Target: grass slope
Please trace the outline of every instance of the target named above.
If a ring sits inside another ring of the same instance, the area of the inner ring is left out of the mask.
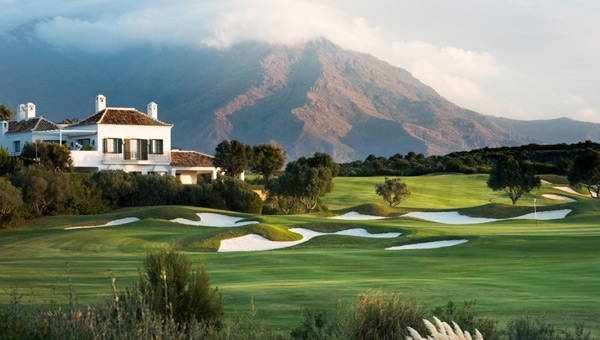
[[[577,196],[578,202],[567,203],[541,198],[541,194],[554,192],[551,185],[546,185],[513,207],[503,193],[491,191],[485,187],[486,176],[457,176],[404,178],[413,194],[400,208],[388,208],[374,193],[374,185],[384,178],[337,178],[334,191],[323,200],[330,206],[342,212],[357,210],[365,213],[396,216],[406,211],[431,209],[446,210],[460,209],[461,213],[477,216],[496,217],[516,216],[531,212],[533,204],[529,198],[538,197],[538,208],[549,210],[569,208],[573,210],[565,220],[547,221],[507,221],[475,225],[446,225],[394,217],[375,221],[348,221],[330,220],[321,215],[273,216],[254,216],[226,213],[260,220],[262,224],[233,228],[211,228],[190,226],[169,222],[174,217],[197,219],[196,212],[213,210],[190,207],[149,207],[122,209],[105,215],[56,217],[39,219],[20,229],[0,232],[0,288],[9,290],[15,286],[25,293],[31,290],[36,303],[43,304],[53,298],[52,286],[59,282],[57,292],[60,300],[66,304],[68,293],[66,262],[80,303],[92,303],[110,292],[108,269],[114,271],[120,289],[137,278],[137,270],[149,248],[176,243],[188,251],[194,263],[204,259],[211,274],[211,281],[223,291],[227,312],[248,310],[252,297],[261,316],[274,327],[288,330],[298,325],[302,308],[328,310],[341,299],[355,299],[358,293],[370,289],[390,289],[418,299],[428,308],[452,298],[456,301],[478,299],[480,311],[500,319],[527,313],[543,315],[557,324],[572,327],[574,321],[583,321],[600,335],[599,285],[600,269],[600,201]],[[344,236],[321,236],[292,248],[265,252],[215,253],[219,240],[252,232],[273,240],[291,240],[298,236],[288,231],[289,227],[302,227],[327,233],[361,226],[372,232],[402,232],[402,236],[392,239],[373,239]],[[428,250],[386,251],[385,247],[454,238],[468,238],[469,242],[460,246]],[[64,230],[68,226],[81,225],[133,216],[142,219],[132,224],[94,229]],[[9,295],[0,295],[0,303],[9,304]]]

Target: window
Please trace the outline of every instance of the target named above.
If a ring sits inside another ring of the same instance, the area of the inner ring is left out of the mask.
[[[15,153],[21,152],[21,150],[20,141],[14,141],[13,144],[13,148]]]
[[[150,140],[150,149],[149,153],[152,154],[163,154],[163,140],[161,139],[154,139]]]
[[[144,139],[145,140],[137,139],[125,139],[125,160],[148,160],[148,141]]]
[[[104,141],[104,152],[107,153],[121,153],[122,151],[122,146],[121,141],[120,139],[112,138],[105,138]]]

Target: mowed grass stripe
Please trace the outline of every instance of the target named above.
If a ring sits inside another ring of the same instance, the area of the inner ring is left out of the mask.
[[[600,202],[583,197],[573,203],[538,199],[538,209],[551,210],[568,208],[574,210],[567,219],[554,221],[509,221],[475,225],[450,225],[399,218],[371,221],[332,221],[323,214],[288,216],[260,216],[261,228],[311,227],[315,230],[330,232],[348,228],[363,227],[371,232],[402,232],[403,236],[393,239],[371,239],[342,236],[322,236],[292,248],[265,252],[219,253],[186,248],[194,262],[205,261],[213,283],[223,290],[227,312],[249,310],[252,297],[261,317],[274,327],[288,330],[298,325],[302,308],[330,310],[341,300],[353,300],[361,292],[371,289],[390,289],[421,300],[427,309],[451,299],[457,301],[477,299],[479,311],[503,320],[527,312],[545,316],[559,325],[573,327],[572,320],[582,320],[597,333],[600,328],[599,300],[600,252]],[[119,288],[123,288],[136,279],[147,249],[223,233],[227,229],[186,226],[168,221],[179,216],[192,220],[197,212],[214,210],[185,207],[143,207],[123,209],[104,215],[42,218],[19,230],[0,232],[0,288],[20,287],[22,293],[32,289],[37,303],[45,303],[53,298],[51,287],[60,281],[58,292],[64,304],[68,295],[67,262],[80,303],[92,303],[111,292],[108,269],[113,270]],[[397,215],[409,210],[460,210],[464,213],[492,213],[516,216],[533,210],[532,195],[523,198],[515,209],[504,194],[486,189],[487,175],[456,175],[441,177],[432,176],[403,178],[413,193],[407,202],[392,210],[376,205],[384,202],[374,194],[374,185],[384,178],[336,178],[334,191],[323,200],[332,209],[349,210],[359,205],[368,211],[385,211]],[[451,238],[467,238],[470,242],[454,247],[427,250],[385,251],[384,247]],[[141,221],[126,225],[96,229],[62,230],[69,226],[130,216],[140,217]],[[535,197],[554,191],[551,186],[545,185],[534,193]],[[0,303],[9,304],[8,294],[0,297]],[[220,212],[243,217],[248,215]],[[286,234],[282,228],[273,231]]]

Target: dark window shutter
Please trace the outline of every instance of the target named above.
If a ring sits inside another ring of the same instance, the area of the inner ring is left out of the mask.
[[[131,159],[130,141],[130,139],[125,139],[125,154],[124,159],[128,160]]]
[[[104,138],[104,148],[103,153],[107,153],[108,147],[108,138]]]
[[[122,154],[123,151],[122,146],[122,140],[120,139],[114,139],[114,140],[117,145],[117,153]]]
[[[150,154],[154,154],[156,152],[153,148],[154,145],[153,140],[149,140],[149,152]]]
[[[147,160],[148,158],[148,140],[142,139],[140,145],[141,143],[141,159],[143,160]]]

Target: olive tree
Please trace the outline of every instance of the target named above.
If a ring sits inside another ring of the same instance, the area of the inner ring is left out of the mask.
[[[376,194],[380,196],[387,202],[388,202],[390,207],[396,206],[408,198],[411,194],[406,184],[406,183],[401,182],[401,180],[397,178],[390,179],[386,177],[384,183],[376,184]]]
[[[253,147],[254,155],[254,165],[253,169],[263,174],[266,180],[269,181],[277,172],[281,170],[285,163],[287,152],[283,150],[280,144],[274,146],[270,144],[261,144]]]
[[[504,190],[509,196],[514,206],[519,198],[525,193],[541,186],[541,179],[535,173],[535,166],[530,162],[525,162],[519,163],[512,155],[500,159],[496,162],[490,173],[487,183],[488,187],[495,191]]]
[[[214,165],[221,168],[227,175],[235,178],[239,178],[240,174],[253,167],[253,158],[254,152],[251,146],[235,140],[229,141],[226,140],[217,145],[215,154]]]
[[[21,206],[23,205],[22,195],[22,191],[18,188],[12,185],[8,180],[4,178],[0,178],[0,222],[2,222],[6,216],[10,214]]]
[[[568,174],[568,178],[571,185],[576,186],[582,185],[587,188],[591,196],[597,199],[600,199],[600,152],[596,151],[589,152],[590,153],[576,157],[574,161],[571,169]]]

